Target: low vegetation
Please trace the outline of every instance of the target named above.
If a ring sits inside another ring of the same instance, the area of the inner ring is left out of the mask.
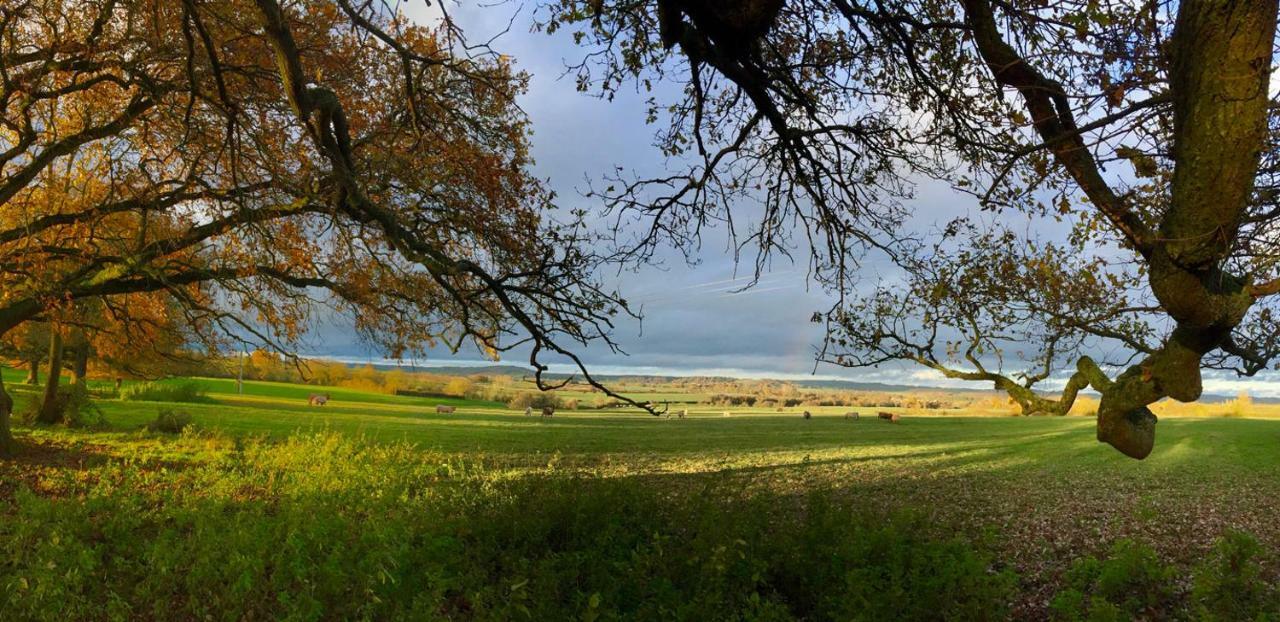
[[[400,444],[375,445],[328,434],[293,436],[284,442],[229,444],[222,439],[190,434],[171,444],[115,448],[136,453],[130,462],[107,461],[85,478],[49,477],[14,492],[0,534],[0,547],[16,553],[0,567],[0,609],[22,619],[457,619],[857,619],[934,619],[936,611],[953,611],[955,619],[1000,618],[1016,584],[1013,572],[995,568],[991,553],[962,540],[936,538],[915,516],[861,520],[865,507],[820,497],[787,504],[769,496],[667,496],[639,482],[536,474],[511,482],[500,469]],[[779,530],[783,523],[806,527]]]
[[[329,387],[326,407],[306,405],[314,386],[210,378],[124,385],[129,395],[163,396],[156,387],[195,386],[199,401],[127,401],[90,382],[102,423],[88,428],[19,427],[24,452],[0,472],[0,573],[3,619],[776,619],[936,619],[941,611],[956,619],[1254,619],[1280,613],[1275,585],[1280,485],[1270,445],[1280,423],[1258,418],[1170,417],[1161,421],[1162,446],[1144,463],[1097,450],[1090,419],[936,416],[902,407],[866,407],[906,414],[899,423],[842,417],[849,407],[741,408],[691,407],[685,420],[655,418],[630,410],[563,410],[554,419],[524,418],[522,408],[463,398],[397,396]],[[38,389],[12,386],[20,408],[39,397]],[[451,415],[434,412],[441,403],[457,407]]]
[[[122,389],[120,393],[120,399],[128,401],[177,402],[199,402],[207,400],[205,389],[196,381],[178,381],[176,382],[147,382],[132,384]]]
[[[162,408],[158,412],[155,420],[147,424],[147,429],[154,432],[159,432],[173,434],[178,434],[184,431],[191,422],[191,417],[188,413],[168,408]]]

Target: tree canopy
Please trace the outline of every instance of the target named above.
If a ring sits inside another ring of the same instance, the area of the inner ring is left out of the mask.
[[[813,276],[836,295],[836,306],[817,315],[830,329],[819,359],[852,367],[906,360],[928,366],[950,377],[991,383],[1018,401],[1027,413],[1066,413],[1079,390],[1090,386],[1101,393],[1097,438],[1138,459],[1153,448],[1156,419],[1147,406],[1163,398],[1196,401],[1203,391],[1202,368],[1227,369],[1250,376],[1272,365],[1278,351],[1272,298],[1280,290],[1275,251],[1277,219],[1277,106],[1269,85],[1276,37],[1276,3],[1262,0],[1189,2],[934,0],[874,1],[848,0],[654,0],[650,1],[560,0],[543,6],[538,25],[550,33],[568,28],[590,51],[574,69],[581,89],[609,93],[628,83],[647,88],[662,79],[684,85],[675,101],[654,101],[650,112],[674,169],[657,177],[613,177],[592,190],[619,217],[640,214],[646,224],[642,234],[618,240],[632,257],[645,259],[661,244],[693,247],[705,223],[728,223],[742,249],[753,249],[757,271],[776,254],[806,253]],[[982,213],[960,214],[927,232],[909,228],[912,191],[925,179],[941,180],[976,198]],[[858,268],[870,255],[893,262],[896,273],[871,283]],[[1053,377],[1066,383],[1056,399],[1032,389]],[[1099,364],[1088,353],[1113,352]]]
[[[550,193],[529,172],[528,123],[514,101],[527,83],[505,58],[468,41],[448,17],[431,27],[409,23],[384,3],[343,0],[284,2],[269,0],[12,0],[0,8],[0,336],[32,320],[70,321],[78,300],[98,299],[110,308],[152,293],[176,302],[187,323],[270,344],[287,344],[301,336],[318,305],[333,307],[354,316],[359,333],[396,356],[441,344],[455,349],[473,342],[490,355],[530,343],[532,366],[546,369],[539,357],[550,351],[577,361],[568,345],[608,339],[614,316],[628,309],[593,279],[599,257],[574,213],[553,218]],[[8,408],[0,408],[0,450],[9,447]]]

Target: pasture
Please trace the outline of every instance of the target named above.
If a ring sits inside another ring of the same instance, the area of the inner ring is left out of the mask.
[[[103,421],[86,429],[18,427],[25,453],[0,468],[0,545],[11,554],[0,563],[5,619],[57,618],[57,601],[86,618],[336,619],[340,618],[465,619],[651,619],[655,618],[856,619],[850,601],[870,620],[879,612],[926,620],[943,609],[958,619],[1086,616],[1195,617],[1204,606],[1196,586],[1225,538],[1242,531],[1271,551],[1280,545],[1280,422],[1269,418],[1163,417],[1157,449],[1145,462],[1132,461],[1094,441],[1092,419],[911,415],[896,424],[874,418],[875,409],[815,408],[809,421],[800,410],[691,408],[688,419],[655,418],[636,411],[561,411],[546,420],[488,402],[405,397],[277,383],[247,382],[242,395],[229,380],[199,379],[209,394],[194,404],[97,399]],[[1151,565],[1165,589],[1125,585],[1148,596],[1115,604],[1081,566],[1092,555],[1100,563]],[[144,430],[162,408],[189,413],[192,427],[176,437]],[[1276,561],[1261,555],[1250,562],[1270,582]],[[328,406],[307,406],[306,397],[319,391],[331,394]],[[20,406],[35,390],[9,383]],[[199,580],[237,587],[215,596]],[[435,414],[435,404],[457,405],[455,414]],[[857,422],[841,416],[850,409],[863,413]]]

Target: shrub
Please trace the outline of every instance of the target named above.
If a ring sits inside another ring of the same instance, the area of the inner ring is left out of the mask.
[[[121,400],[130,401],[188,402],[187,403],[207,401],[205,390],[202,386],[192,380],[182,382],[150,382],[140,383],[124,387],[121,392]]]
[[[475,386],[474,382],[468,378],[458,377],[450,380],[444,385],[443,392],[445,395],[455,397],[465,397],[468,393],[472,391]]]
[[[147,429],[154,432],[159,432],[171,434],[180,434],[191,422],[191,417],[188,413],[171,409],[160,409],[155,420],[147,424]]]
[[[558,397],[551,393],[539,392],[521,392],[512,397],[507,404],[509,408],[520,410],[530,407],[537,409],[545,407],[560,408],[561,402]]]
[[[60,395],[63,399],[64,417],[64,423],[69,427],[77,428],[82,427],[101,427],[105,425],[105,420],[102,412],[92,400],[92,396],[84,384],[73,384],[60,389]]]
[[[1238,394],[1236,398],[1225,403],[1227,410],[1222,413],[1222,417],[1236,418],[1240,418],[1248,416],[1254,408],[1252,399],[1248,391],[1241,390]]]
[[[1265,550],[1259,542],[1246,533],[1231,531],[1220,538],[1206,559],[1194,569],[1191,600],[1198,619],[1207,621],[1260,620],[1280,618],[1276,589],[1263,575],[1262,562],[1265,558]]]
[[[1049,605],[1056,620],[1093,622],[1130,620],[1135,618],[1160,619],[1167,617],[1167,609],[1173,596],[1174,568],[1162,563],[1151,547],[1123,538],[1115,543],[1108,557],[1103,561],[1091,556],[1076,561],[1067,574],[1065,588],[1056,595]]]
[[[92,395],[83,384],[59,385],[54,401],[53,407],[60,415],[60,422],[71,428],[103,426],[104,421],[102,412],[92,400]],[[27,424],[34,424],[44,403],[42,392],[35,395],[17,413],[17,418]]]
[[[481,385],[477,385],[466,393],[465,398],[474,400],[507,403],[511,401],[515,396],[512,392],[496,387]]]

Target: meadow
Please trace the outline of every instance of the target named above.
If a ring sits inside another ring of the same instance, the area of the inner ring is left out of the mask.
[[[0,619],[1050,619],[1236,619],[1280,614],[1280,597],[1274,591],[1280,535],[1279,419],[1164,416],[1155,454],[1137,463],[1095,442],[1090,417],[1036,418],[922,414],[905,409],[896,425],[873,417],[880,408],[812,407],[813,419],[800,418],[800,410],[691,407],[687,418],[658,418],[630,410],[562,411],[545,421],[490,401],[399,396],[345,389],[261,382],[194,379],[206,394],[185,404],[98,398],[99,420],[77,429],[19,426],[23,454],[0,469]],[[179,435],[146,430],[162,409],[187,413],[192,424]],[[5,374],[19,407],[36,393]],[[328,391],[328,406],[307,406],[306,397]],[[457,405],[454,415],[435,414],[435,404]]]

